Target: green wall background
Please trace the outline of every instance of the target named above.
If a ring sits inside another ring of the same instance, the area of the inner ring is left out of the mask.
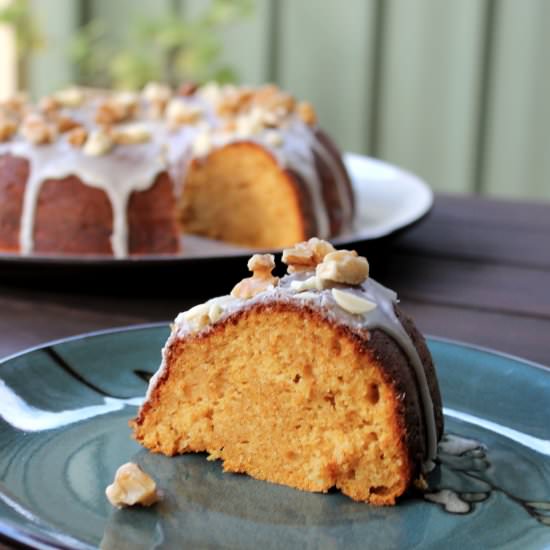
[[[322,125],[331,132],[344,150],[377,156],[420,174],[436,191],[480,193],[486,195],[550,200],[550,32],[550,0],[256,0],[255,16],[226,31],[223,36],[224,57],[236,67],[243,82],[254,84],[273,80],[300,97],[310,99],[317,108]],[[209,0],[32,0],[34,13],[47,34],[50,47],[33,58],[29,78],[33,92],[41,95],[77,78],[64,53],[73,28],[90,17],[99,16],[109,22],[111,40],[120,40],[131,14],[152,12],[175,4],[184,18]]]

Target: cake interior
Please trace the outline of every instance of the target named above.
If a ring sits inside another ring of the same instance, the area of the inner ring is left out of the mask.
[[[403,428],[398,417],[399,403],[392,385],[386,382],[376,359],[361,347],[350,332],[334,325],[308,308],[300,309],[279,305],[255,307],[213,327],[211,331],[181,340],[168,356],[165,370],[144,409],[134,424],[136,438],[151,450],[169,455],[206,451],[212,459],[221,459],[225,471],[248,473],[255,478],[288,485],[303,490],[325,492],[334,486],[354,499],[379,504],[392,504],[410,482],[410,463],[402,440]]]
[[[211,153],[207,159],[194,159],[186,176],[179,207],[180,219],[184,232],[219,239],[244,246],[261,248],[284,247],[304,239],[306,234],[304,217],[300,211],[300,203],[296,186],[268,152],[256,144],[248,142],[230,144]]]

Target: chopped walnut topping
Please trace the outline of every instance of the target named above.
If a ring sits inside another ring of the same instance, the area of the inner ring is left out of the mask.
[[[120,145],[131,145],[149,142],[151,139],[151,131],[143,124],[138,123],[134,124],[128,125],[113,132],[113,142]]]
[[[249,112],[240,116],[235,119],[236,125],[236,132],[240,137],[245,138],[252,136],[261,132],[264,128],[262,113],[259,109],[254,109]]]
[[[126,463],[118,468],[113,484],[109,485],[106,489],[106,495],[109,501],[113,506],[120,507],[137,505],[150,506],[159,500],[159,494],[156,489],[156,484],[152,478],[140,469],[140,467],[134,463]]]
[[[12,115],[15,115],[19,118],[25,115],[27,111],[29,106],[29,102],[27,94],[23,92],[20,92],[0,103],[0,109],[4,110],[8,112]]]
[[[54,121],[56,125],[57,129],[59,133],[64,133],[74,129],[80,126],[80,123],[70,117],[63,115],[61,115],[54,118]]]
[[[255,93],[249,88],[243,88],[239,89],[233,88],[226,88],[225,92],[219,101],[218,101],[216,110],[218,115],[223,117],[234,116],[248,109]]]
[[[271,254],[256,254],[252,256],[247,265],[249,270],[253,272],[252,277],[246,278],[241,281],[235,286],[231,292],[231,296],[242,299],[247,299],[251,298],[257,294],[266,290],[270,287],[278,286],[279,278],[272,275],[272,271],[275,267],[274,256]]]
[[[0,142],[4,142],[9,140],[16,133],[18,128],[16,123],[12,120],[0,116]]]
[[[308,102],[300,102],[296,107],[296,112],[299,118],[306,124],[310,126],[314,126],[317,122],[317,116],[315,111],[312,105]]]
[[[52,143],[56,139],[57,135],[55,128],[51,125],[41,116],[37,114],[26,115],[21,126],[20,132],[26,140],[36,145],[40,145]]]
[[[334,287],[331,291],[333,298],[340,307],[350,313],[355,314],[360,314],[367,313],[377,307],[376,304],[358,295],[335,288]]]
[[[202,108],[198,105],[193,105],[176,98],[170,101],[165,112],[165,117],[170,126],[174,128],[186,124],[192,124],[201,118],[202,112]]]
[[[198,84],[193,82],[186,82],[181,85],[178,91],[178,95],[185,97],[188,97],[194,95],[198,88]]]
[[[322,280],[353,285],[359,285],[367,279],[369,274],[369,265],[366,258],[358,256],[356,251],[339,250],[326,255],[321,263],[317,265],[316,272],[317,277]]]
[[[84,144],[88,137],[88,133],[86,129],[80,126],[68,132],[67,136],[67,140],[72,147],[81,148]]]
[[[38,106],[40,111],[45,114],[49,115],[55,113],[62,107],[58,100],[51,96],[46,96],[40,100]]]
[[[307,271],[311,271],[315,269],[318,264],[322,262],[326,255],[335,251],[334,247],[328,242],[314,237],[305,242],[299,243],[292,248],[283,250],[282,261],[288,265],[288,272],[291,273]]]
[[[205,156],[209,153],[212,148],[212,141],[210,131],[206,130],[199,133],[194,140],[192,148],[193,150],[193,154],[198,157]]]
[[[132,110],[126,104],[117,102],[110,98],[102,102],[98,107],[95,116],[95,122],[101,125],[105,125],[107,126],[122,122],[126,120],[130,117]]]
[[[128,91],[121,91],[114,94],[112,98],[112,102],[124,108],[127,114],[127,118],[130,118],[134,116],[139,107],[139,96],[136,92]]]
[[[193,331],[197,331],[203,328],[209,324],[218,321],[224,312],[224,305],[234,300],[231,296],[223,296],[212,299],[205,303],[197,305],[186,311],[180,314],[176,320],[176,325],[180,321],[180,317],[190,325]]]
[[[61,106],[66,107],[76,107],[81,106],[85,99],[85,93],[81,88],[74,86],[71,87],[67,88],[59,91],[54,94],[53,99],[58,102]]]
[[[102,130],[95,130],[90,133],[83,147],[83,154],[90,156],[101,156],[106,154],[114,147],[114,142],[109,132]]]
[[[197,94],[202,98],[208,103],[215,106],[221,100],[223,93],[221,88],[218,84],[214,82],[210,82],[198,89]]]
[[[270,277],[273,270],[275,267],[274,255],[270,254],[254,254],[249,260],[247,264],[249,271],[253,272],[254,276],[263,277]]]
[[[144,88],[142,94],[144,98],[149,102],[149,115],[153,118],[157,119],[162,117],[167,104],[172,96],[172,91],[169,86],[154,82],[149,82]]]
[[[279,116],[283,116],[293,111],[296,103],[294,97],[287,93],[282,91],[277,87],[273,85],[268,85],[259,89],[256,93],[253,100],[255,104],[260,106],[266,110],[275,113]]]
[[[197,331],[203,328],[208,325],[210,320],[208,315],[209,311],[209,306],[206,302],[193,307],[186,311],[181,314],[182,317],[186,322],[190,324],[193,330]]]
[[[166,85],[156,82],[149,82],[144,88],[142,92],[143,97],[148,101],[155,102],[160,101],[166,104],[172,96],[172,91],[170,87]]]

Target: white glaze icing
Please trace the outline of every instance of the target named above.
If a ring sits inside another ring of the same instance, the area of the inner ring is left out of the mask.
[[[239,141],[251,141],[261,145],[274,156],[282,168],[297,173],[305,186],[315,222],[317,235],[322,238],[330,237],[330,222],[322,191],[322,181],[315,165],[315,155],[319,156],[330,171],[342,205],[343,219],[350,223],[353,206],[347,190],[346,176],[316,134],[315,129],[302,122],[296,114],[289,115],[277,130],[281,140],[272,140],[273,129],[261,127],[248,135],[235,131],[229,132],[222,129],[222,120],[216,114],[210,93],[198,93],[192,96],[176,99],[191,112],[201,113],[201,122],[170,129],[166,122],[148,117],[149,104],[142,100],[136,118],[153,137],[149,142],[131,145],[119,145],[106,155],[88,156],[81,150],[70,146],[62,135],[51,144],[35,146],[19,137],[0,144],[0,155],[8,153],[28,160],[30,172],[24,195],[20,234],[20,250],[23,255],[32,254],[34,247],[33,237],[36,211],[43,183],[49,179],[55,180],[74,175],[87,185],[101,189],[105,192],[111,204],[113,216],[112,250],[115,257],[122,258],[128,256],[127,205],[132,192],[150,189],[160,172],[168,171],[174,183],[175,194],[179,196],[187,167],[194,156],[194,140],[204,139],[204,132],[208,132],[208,145],[202,153]],[[86,100],[81,107],[65,107],[60,112],[92,130],[96,127],[94,118],[98,105],[105,100],[105,92],[85,92]]]
[[[284,276],[277,286],[262,292],[250,299],[243,299],[227,296],[211,300],[207,304],[219,300],[222,311],[215,323],[209,323],[198,329],[197,324],[184,313],[178,315],[174,323],[172,332],[163,349],[161,366],[150,382],[147,394],[147,398],[151,395],[167,365],[167,354],[174,343],[192,334],[208,333],[214,326],[236,313],[253,307],[258,304],[285,303],[296,303],[313,308],[332,321],[358,331],[380,329],[394,339],[405,354],[414,371],[420,398],[425,427],[427,450],[423,467],[424,471],[430,471],[437,453],[437,435],[434,408],[424,368],[415,346],[395,314],[395,306],[398,301],[396,293],[370,278],[360,285],[356,286],[334,285],[330,288],[320,289],[309,289],[305,292],[298,292],[296,281],[304,281],[312,277],[314,271]],[[333,297],[332,288],[337,288],[341,288],[373,303],[376,307],[363,314],[352,314],[339,306]]]

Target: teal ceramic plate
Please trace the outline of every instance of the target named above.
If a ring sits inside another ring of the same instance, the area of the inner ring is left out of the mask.
[[[168,327],[156,325],[88,335],[55,343],[9,358],[0,364],[0,484],[0,533],[5,539],[38,548],[296,548],[523,548],[550,548],[550,370],[514,358],[463,345],[432,339],[429,343],[436,362],[445,404],[446,432],[475,440],[460,457],[440,453],[442,464],[430,476],[430,485],[436,496],[450,495],[450,514],[442,505],[415,498],[404,499],[396,507],[378,508],[354,502],[336,492],[325,495],[307,493],[223,472],[218,462],[207,462],[203,454],[168,458],[147,453],[131,440],[127,424],[146,388],[146,380],[159,364],[159,351],[168,333]],[[114,510],[105,499],[104,490],[119,464],[134,460],[155,477],[165,496],[154,508]]]

